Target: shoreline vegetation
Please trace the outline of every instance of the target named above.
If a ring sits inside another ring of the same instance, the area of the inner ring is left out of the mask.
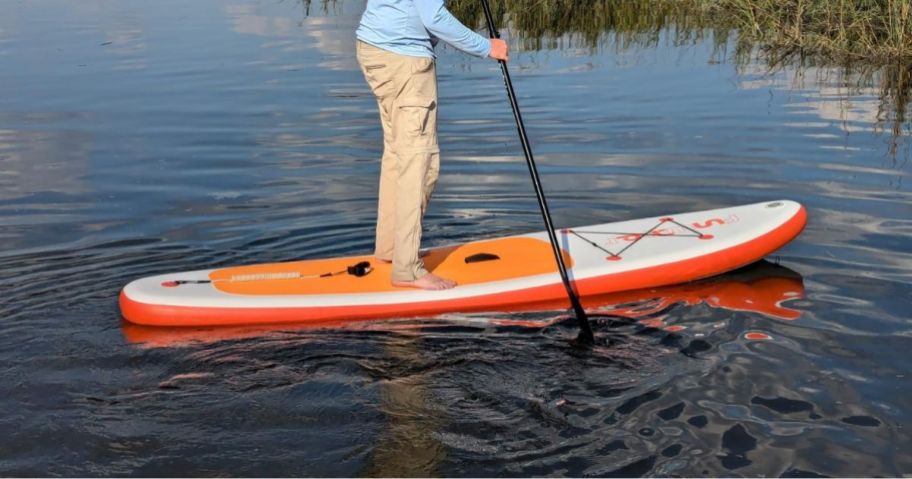
[[[491,0],[493,12],[500,25],[506,25],[524,49],[557,48],[568,45],[597,49],[610,44],[615,48],[650,47],[658,44],[664,31],[667,39],[678,45],[708,40],[713,42],[719,56],[742,68],[758,62],[767,64],[770,74],[794,66],[799,72],[813,66],[835,71],[847,85],[879,85],[880,107],[875,121],[883,131],[890,133],[889,154],[895,158],[901,148],[900,139],[912,132],[912,125],[907,124],[912,103],[912,1],[908,0]],[[468,25],[483,28],[484,20],[480,0],[449,0],[447,8]]]
[[[709,29],[716,33],[735,34],[738,45],[744,47],[759,45],[765,50],[786,56],[794,52],[807,56],[816,56],[837,63],[854,62],[885,63],[912,62],[912,3],[907,0],[493,0],[492,9],[496,16],[528,40],[555,39],[567,34],[580,35],[595,47],[601,32],[610,31],[627,34],[648,34],[673,25],[680,32],[693,32],[699,29]],[[449,0],[448,5],[454,14],[466,23],[477,27],[484,24],[479,0]]]
[[[711,41],[716,50],[712,61],[731,62],[740,70],[765,64],[770,74],[794,67],[796,80],[801,81],[805,70],[813,68],[840,76],[839,83],[861,91],[868,87],[879,88],[880,105],[875,122],[878,128],[892,135],[888,151],[894,158],[902,147],[900,139],[912,135],[911,113],[912,99],[912,0],[490,0],[498,26],[510,33],[517,47],[528,50],[551,49],[569,47],[622,49],[657,46],[661,40],[680,45]],[[480,0],[448,0],[447,6],[463,23],[486,32]],[[344,0],[317,0],[325,11]],[[312,0],[302,0],[306,12],[310,11]],[[843,109],[852,108],[847,99]],[[912,144],[904,147],[912,154]]]

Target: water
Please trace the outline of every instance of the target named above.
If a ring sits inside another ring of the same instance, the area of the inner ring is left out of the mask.
[[[450,476],[549,475],[899,475],[912,473],[909,394],[912,204],[908,187],[908,123],[895,135],[876,86],[823,69],[768,72],[761,64],[734,66],[706,40],[677,46],[663,29],[656,45],[589,49],[558,41],[549,50],[513,52],[511,69],[557,224],[571,226],[781,198],[800,200],[811,212],[806,232],[764,264],[698,284],[603,298],[590,307],[632,319],[593,318],[599,344],[588,352],[571,346],[575,325],[562,311],[463,315],[305,327],[180,330],[140,328],[121,322],[116,301],[119,288],[132,279],[159,272],[370,252],[381,134],[373,101],[354,63],[352,32],[362,6],[358,1],[308,7],[297,2],[5,1],[0,22],[0,333],[0,475],[260,475],[446,475]],[[439,60],[443,176],[425,224],[428,246],[540,230],[540,221],[496,65],[442,49]]]

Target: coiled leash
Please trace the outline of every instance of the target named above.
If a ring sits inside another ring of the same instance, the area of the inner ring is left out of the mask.
[[[363,261],[349,266],[342,270],[317,274],[306,275],[299,272],[287,272],[265,273],[246,274],[234,275],[226,279],[210,280],[181,280],[167,281],[160,284],[164,287],[174,287],[186,284],[210,284],[216,282],[240,282],[253,281],[276,280],[309,279],[328,278],[344,274],[348,274],[357,277],[363,277],[369,274],[373,269],[369,261]]]

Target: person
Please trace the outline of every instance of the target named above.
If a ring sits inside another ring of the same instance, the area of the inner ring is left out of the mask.
[[[429,273],[419,255],[422,232],[421,221],[438,179],[440,158],[437,134],[437,85],[434,48],[440,40],[477,57],[508,61],[508,44],[503,40],[483,37],[465,26],[448,11],[443,0],[368,0],[357,31],[357,59],[365,79],[377,99],[383,132],[383,141],[376,230],[375,258],[379,261],[392,263],[391,281],[394,286],[438,290],[454,288],[455,281]]]

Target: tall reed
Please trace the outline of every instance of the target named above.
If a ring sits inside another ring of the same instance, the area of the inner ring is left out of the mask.
[[[881,82],[881,109],[878,120],[889,126],[894,141],[908,132],[907,115],[912,99],[912,0],[490,0],[496,18],[511,31],[523,48],[561,47],[565,42],[597,49],[609,44],[617,48],[636,46],[654,46],[663,31],[669,40],[677,44],[711,38],[718,49],[730,44],[734,47],[732,58],[740,66],[760,58],[773,70],[789,66],[800,68],[818,66],[842,68],[846,76],[861,77]],[[450,0],[447,5],[466,23],[480,28],[483,18],[479,0]]]
[[[725,17],[738,26],[740,39],[749,42],[759,42],[771,51],[791,52],[825,57],[833,61],[846,62],[887,63],[912,61],[912,7],[909,0],[713,0],[711,8],[714,15]]]
[[[524,38],[537,42],[553,40],[570,35],[595,47],[602,32],[611,32],[626,41],[649,40],[660,30],[673,26],[677,34],[692,35],[697,31],[707,29],[737,32],[737,42],[742,46],[760,44],[780,57],[795,53],[820,56],[835,61],[857,61],[882,63],[912,61],[912,2],[908,0],[492,0],[494,13]],[[450,0],[449,6],[461,19],[476,26],[481,24],[482,16],[479,0]]]

